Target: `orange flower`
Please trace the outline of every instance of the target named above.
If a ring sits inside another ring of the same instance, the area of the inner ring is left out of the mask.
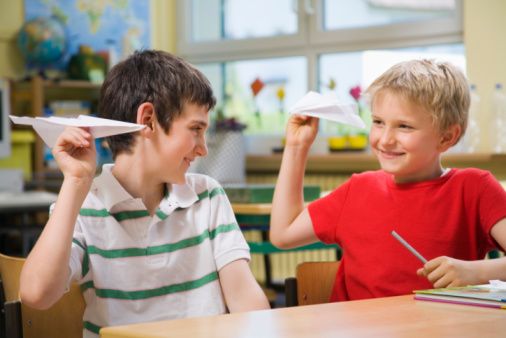
[[[254,98],[255,97],[256,97],[261,90],[262,90],[265,85],[261,80],[257,77],[251,84],[250,86],[252,90]]]

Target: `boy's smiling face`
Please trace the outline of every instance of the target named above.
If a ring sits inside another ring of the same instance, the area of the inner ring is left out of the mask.
[[[156,127],[158,130],[155,143],[157,150],[159,169],[162,174],[165,181],[172,183],[181,184],[185,182],[185,175],[192,161],[198,157],[207,155],[207,150],[205,134],[209,124],[208,120],[209,116],[207,107],[186,103],[184,106],[182,114],[173,120],[169,131],[167,135],[157,123]]]
[[[393,175],[396,183],[416,182],[436,178],[442,174],[442,168],[440,162],[440,154],[450,146],[445,143],[441,134],[434,123],[430,113],[421,107],[410,102],[399,95],[388,91],[384,91],[377,94],[372,107],[373,114],[372,118],[373,122],[370,133],[370,146],[377,157],[383,170]]]

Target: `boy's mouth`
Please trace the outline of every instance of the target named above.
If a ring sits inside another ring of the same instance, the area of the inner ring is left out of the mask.
[[[405,153],[403,152],[387,151],[379,149],[378,150],[379,152],[382,157],[387,158],[397,158],[404,155]]]

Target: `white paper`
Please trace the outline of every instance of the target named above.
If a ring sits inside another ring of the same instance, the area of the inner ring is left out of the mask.
[[[499,290],[506,291],[506,282],[499,280],[489,280],[489,284],[488,286],[493,289]]]
[[[358,107],[354,104],[341,104],[334,95],[323,95],[316,92],[310,91],[293,106],[289,111],[290,114],[304,115],[316,117],[341,123],[364,129],[367,127],[364,122],[356,112]]]
[[[52,148],[55,144],[57,139],[67,126],[82,127],[88,127],[94,138],[98,138],[137,131],[143,129],[144,125],[100,118],[80,114],[77,118],[73,117],[57,117],[53,116],[49,117],[20,117],[11,115],[10,118],[14,124],[31,125],[47,145]]]

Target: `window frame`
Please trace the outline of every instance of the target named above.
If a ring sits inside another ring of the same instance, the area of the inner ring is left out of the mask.
[[[177,53],[186,58],[200,62],[210,62],[297,55],[302,55],[306,53],[317,54],[328,52],[362,50],[374,48],[385,48],[406,47],[430,44],[455,43],[463,41],[462,13],[462,0],[455,0],[457,16],[448,18],[439,18],[421,21],[398,23],[376,26],[325,31],[321,29],[323,18],[323,0],[293,0],[297,7],[298,23],[298,32],[293,35],[234,40],[225,40],[198,42],[191,42],[192,30],[192,1],[186,0],[176,0],[178,18],[186,18],[177,22],[178,32]],[[307,14],[310,10],[314,14]]]
[[[291,35],[249,39],[196,42],[191,41],[192,31],[191,12],[192,0],[176,0],[178,18],[184,18],[177,21],[178,37],[176,53],[194,64],[236,61],[270,58],[300,56],[307,58],[307,90],[319,90],[318,67],[318,62],[320,55],[329,53],[350,52],[374,49],[388,49],[440,44],[463,43],[463,0],[455,0],[456,16],[411,22],[395,23],[377,26],[333,30],[327,31],[322,31],[323,11],[323,0],[293,0],[297,10],[298,20],[298,33]],[[254,145],[262,139],[277,139],[279,144],[280,134],[259,134],[248,136],[248,143]]]

